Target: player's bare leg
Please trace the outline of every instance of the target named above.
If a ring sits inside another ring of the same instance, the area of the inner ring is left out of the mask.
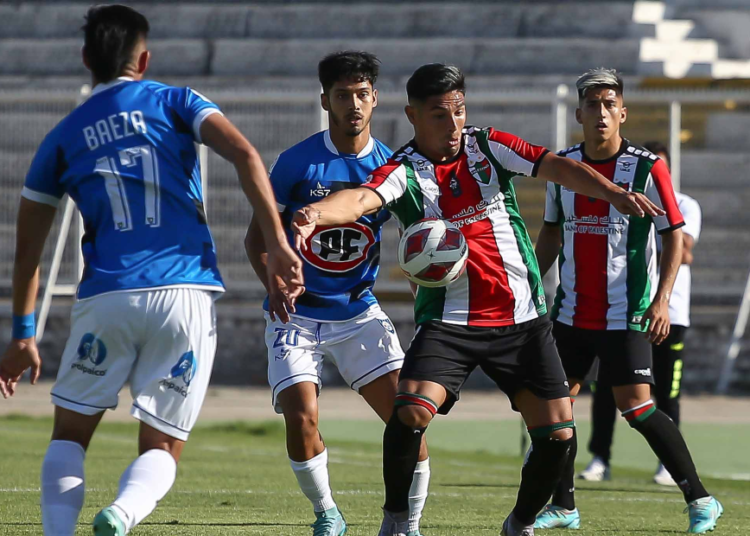
[[[405,380],[398,383],[398,393],[395,398],[395,408],[386,425],[383,443],[383,469],[386,494],[384,509],[384,519],[380,532],[380,536],[391,536],[395,534],[405,534],[411,536],[418,534],[418,530],[409,530],[409,494],[414,472],[416,468],[425,431],[440,406],[445,402],[447,395],[445,388],[437,383],[426,381]]]
[[[130,531],[152,513],[160,500],[164,497],[174,484],[177,467],[185,442],[170,436],[146,424],[141,421],[139,433],[139,457],[130,464],[120,478],[118,495],[112,504],[103,510],[95,517],[93,525],[95,534],[105,536],[120,536]]]
[[[318,385],[312,382],[301,382],[285,388],[278,396],[278,401],[283,411],[286,427],[287,450],[292,468],[302,491],[312,504],[317,519],[313,527],[315,536],[340,536],[346,532],[346,525],[332,496],[328,472],[328,453],[318,429]]]
[[[575,461],[577,454],[577,436],[575,428],[573,428],[569,454],[559,482],[556,487],[550,504],[538,515],[534,526],[541,529],[560,528],[580,528],[580,515],[575,505]],[[571,408],[573,407],[576,397],[579,393],[584,380],[576,378],[569,378]]]
[[[426,438],[422,434],[418,460],[409,492],[409,532],[419,533],[419,523],[428,494],[430,471]],[[365,400],[381,418],[386,424],[393,414],[394,403],[397,393],[399,371],[392,371],[378,378],[372,382],[360,388],[359,392]]]
[[[103,411],[93,415],[85,415],[59,407],[55,407],[54,421],[52,437],[42,465],[41,476],[41,506],[43,527],[45,534],[72,536],[84,501],[85,484],[84,473],[84,463],[85,453],[95,430],[103,415]]]
[[[523,468],[521,482],[515,507],[504,523],[502,534],[509,536],[533,534],[533,526],[537,515],[544,506],[557,484],[564,469],[573,439],[574,424],[570,399],[566,397],[552,400],[543,400],[527,389],[523,389],[514,396],[513,402],[520,411],[527,426],[532,439],[532,445]]]

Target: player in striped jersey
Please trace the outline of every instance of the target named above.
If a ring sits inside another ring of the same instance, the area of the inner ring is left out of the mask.
[[[344,224],[387,207],[404,228],[425,217],[448,218],[461,228],[468,242],[469,254],[465,273],[449,287],[438,289],[419,288],[416,298],[415,314],[418,330],[405,357],[394,412],[387,425],[384,437],[384,472],[386,499],[380,536],[407,535],[408,493],[418,457],[421,437],[436,413],[446,414],[458,398],[461,385],[478,365],[493,378],[523,416],[532,436],[533,449],[523,470],[517,504],[503,524],[503,535],[532,536],[535,517],[554,489],[566,460],[574,426],[565,376],[551,336],[540,275],[530,240],[515,197],[512,180],[517,174],[555,181],[586,195],[607,199],[628,214],[663,214],[645,196],[620,189],[585,165],[552,154],[513,135],[487,128],[466,127],[465,82],[460,69],[440,64],[420,66],[407,83],[408,104],[406,112],[416,137],[373,173],[370,182],[363,187],[338,192],[295,213],[293,222],[300,243],[320,225]]]
[[[612,385],[618,408],[632,427],[642,434],[683,491],[690,513],[689,533],[703,533],[714,528],[723,508],[705,489],[698,476],[687,446],[675,423],[652,403],[651,394],[653,380],[651,343],[662,344],[669,332],[669,298],[681,262],[683,218],[678,208],[667,167],[657,156],[621,137],[620,126],[626,121],[627,111],[623,104],[623,81],[614,70],[594,69],[581,76],[576,83],[580,102],[575,116],[583,128],[585,142],[561,152],[561,156],[590,165],[620,189],[644,194],[665,212],[657,217],[628,217],[608,202],[580,195],[563,186],[548,184],[545,220],[536,248],[541,274],[546,273],[559,255],[560,280],[553,308],[554,334],[574,400],[596,356],[600,359],[599,377],[603,384]],[[550,503],[538,518],[536,528],[578,527],[581,519],[574,501],[574,461],[577,448],[574,434],[572,449],[561,481]],[[657,284],[654,227],[662,239],[661,269]]]

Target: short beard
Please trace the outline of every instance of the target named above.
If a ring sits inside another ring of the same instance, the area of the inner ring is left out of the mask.
[[[349,137],[356,137],[360,135],[369,125],[371,120],[371,116],[367,120],[361,127],[353,127],[348,129],[344,131],[344,134]],[[331,123],[336,126],[339,127],[341,124],[335,114],[329,112],[329,118]]]

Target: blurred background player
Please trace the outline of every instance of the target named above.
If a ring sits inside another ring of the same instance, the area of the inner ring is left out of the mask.
[[[693,248],[699,237],[701,229],[701,208],[696,200],[680,192],[675,192],[678,207],[684,218],[682,260],[669,302],[670,331],[668,337],[660,344],[652,345],[654,384],[651,391],[657,407],[670,417],[679,428],[680,422],[680,400],[683,365],[682,358],[686,333],[690,323],[691,265],[693,261]],[[595,457],[579,477],[591,481],[610,480],[609,464],[616,417],[616,406],[611,387],[598,382],[593,388],[592,413],[592,426],[589,450]],[[644,143],[644,148],[664,160],[670,167],[670,156],[666,145],[656,141]],[[677,485],[661,462],[654,476],[654,482],[663,485]],[[657,235],[657,250],[661,250],[661,241]]]
[[[462,385],[477,365],[495,381],[521,413],[532,435],[532,450],[524,466],[516,506],[503,524],[503,536],[532,536],[534,520],[555,487],[566,461],[574,428],[566,378],[552,338],[539,271],[524,222],[519,213],[511,178],[520,175],[553,180],[588,195],[606,198],[628,213],[643,214],[643,209],[660,213],[645,197],[619,189],[588,167],[556,156],[513,135],[486,128],[466,127],[465,78],[457,67],[435,63],[418,68],[407,83],[408,104],[405,111],[414,129],[414,138],[372,174],[371,181],[360,188],[341,191],[295,212],[293,225],[301,240],[316,235],[318,226],[344,225],[386,207],[404,229],[427,216],[452,220],[465,234],[469,250],[465,273],[446,288],[418,288],[414,315],[418,326],[400,374],[396,407],[388,422],[384,436],[384,476],[386,496],[380,536],[412,536],[408,523],[409,490],[426,428],[437,413],[447,414],[458,398]]]
[[[318,429],[318,397],[324,356],[334,363],[349,386],[357,391],[385,422],[392,415],[398,377],[405,356],[392,323],[371,291],[379,270],[381,229],[391,215],[385,210],[379,210],[342,225],[318,227],[300,251],[304,261],[306,292],[298,300],[290,320],[288,312],[266,304],[266,343],[268,350],[268,374],[274,406],[285,417],[288,453],[292,468],[302,490],[311,502],[316,516],[313,536],[338,536],[346,532],[346,524],[332,497],[328,473],[328,452]],[[379,71],[379,62],[373,54],[347,51],[329,55],[319,63],[318,70],[322,88],[321,105],[328,113],[329,129],[315,134],[281,154],[271,169],[271,181],[290,241],[295,239],[289,224],[298,209],[338,191],[355,188],[365,183],[372,171],[385,163],[393,151],[370,135],[372,114],[377,104],[377,91],[374,87]],[[423,440],[409,496],[410,534],[419,535],[419,520],[426,500],[430,473],[426,446]],[[261,281],[266,281],[265,250],[259,221],[253,220],[247,234],[246,245],[248,256]]]
[[[277,299],[286,300],[275,284],[279,277],[290,294],[299,293],[301,263],[286,242],[263,164],[256,150],[221,113],[217,106],[189,88],[177,88],[142,80],[151,56],[145,44],[150,25],[143,15],[125,6],[91,7],[86,17],[83,62],[91,72],[93,95],[58,124],[41,144],[26,178],[19,210],[13,288],[13,338],[0,363],[0,389],[5,397],[12,396],[23,372],[30,367],[34,384],[42,367],[35,341],[34,311],[38,285],[40,257],[60,200],[66,192],[75,200],[86,226],[82,245],[85,268],[73,308],[71,333],[52,392],[55,415],[53,433],[41,470],[41,504],[44,533],[49,536],[73,536],[84,499],[84,456],[104,410],[117,407],[119,392],[127,380],[134,400],[131,414],[140,421],[139,456],[123,473],[116,500],[94,518],[94,534],[122,536],[149,515],[174,483],[180,454],[200,411],[211,373],[216,346],[214,300],[224,289],[202,203],[201,180],[195,142],[204,142],[235,165],[244,192],[253,203],[269,246],[268,277]]]
[[[594,69],[581,76],[576,83],[579,99],[576,119],[582,125],[585,142],[560,152],[561,156],[588,164],[624,190],[643,193],[666,213],[659,217],[628,218],[607,202],[579,195],[563,187],[548,183],[544,222],[536,248],[542,274],[546,273],[559,255],[560,280],[553,308],[554,334],[574,399],[597,356],[600,361],[598,374],[602,384],[611,385],[618,408],[631,426],[644,436],[656,455],[678,482],[688,506],[690,521],[689,532],[700,533],[713,530],[722,511],[720,503],[708,494],[698,476],[688,449],[677,425],[651,401],[652,367],[651,343],[661,344],[669,334],[669,298],[682,258],[682,216],[679,210],[666,164],[654,154],[631,144],[620,135],[620,127],[627,119],[627,110],[623,104],[623,82],[616,70]],[[571,455],[551,503],[537,519],[536,528],[579,528],[580,518],[574,499],[574,461],[577,448],[574,435]],[[654,226],[662,238],[661,269],[657,287]]]

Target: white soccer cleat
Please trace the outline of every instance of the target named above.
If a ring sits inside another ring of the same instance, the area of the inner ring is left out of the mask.
[[[658,467],[653,479],[655,483],[664,486],[675,486],[677,485],[670,474],[661,463]]]
[[[611,473],[609,465],[602,458],[595,456],[584,471],[580,472],[577,478],[592,482],[611,481]]]
[[[393,513],[384,509],[383,512],[384,516],[378,536],[408,536],[408,515],[409,515],[408,511],[400,513]]]

